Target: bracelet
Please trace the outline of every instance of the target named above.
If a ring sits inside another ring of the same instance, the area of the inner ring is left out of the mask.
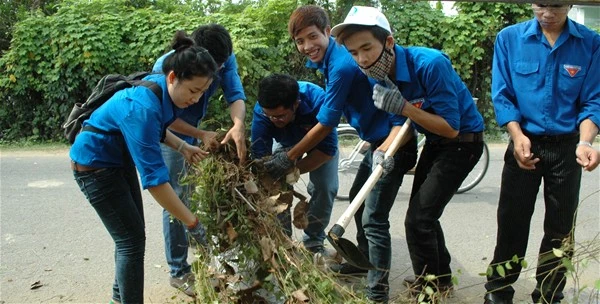
[[[187,226],[188,230],[192,229],[198,225],[199,223],[199,221],[197,217],[196,216],[194,223],[191,225],[189,225]]]
[[[181,152],[183,148],[186,143],[185,140],[182,140],[182,141],[179,145],[177,149],[178,152]]]
[[[590,147],[593,147],[591,143],[587,141],[579,141],[576,145],[576,146],[580,146],[582,145]]]

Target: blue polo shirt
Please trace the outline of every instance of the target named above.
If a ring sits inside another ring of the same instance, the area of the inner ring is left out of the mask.
[[[512,121],[519,122],[522,130],[535,135],[554,135],[576,133],[582,120],[589,118],[600,127],[600,35],[567,18],[566,26],[552,48],[544,36],[536,19],[535,19],[504,28],[497,36],[493,61],[492,76],[492,99],[494,104],[498,125],[503,126]]]
[[[404,98],[414,103],[420,103],[421,110],[440,116],[445,119],[450,126],[461,133],[475,133],[484,131],[484,121],[475,104],[473,98],[468,89],[454,69],[448,57],[443,53],[434,49],[422,47],[411,47],[405,48],[395,44],[394,50],[396,57],[395,73],[396,77],[395,81]],[[415,129],[426,136],[428,142],[442,138],[420,126],[413,123]],[[403,121],[407,120],[403,116]]]
[[[323,126],[336,127],[339,123],[342,113],[346,118],[349,124],[357,130],[360,138],[372,143],[385,139],[389,134],[392,127],[403,123],[401,117],[382,111],[375,107],[372,98],[372,85],[362,72],[345,47],[337,44],[331,36],[324,58],[319,64],[308,61],[306,67],[318,69],[324,75],[326,88],[325,89],[326,94],[325,101],[316,117]]]
[[[238,71],[238,67],[235,54],[232,54],[225,62],[210,86],[200,99],[199,102],[192,105],[185,109],[178,117],[193,126],[197,127],[206,113],[210,97],[215,94],[220,85],[222,87],[225,99],[228,105],[238,100],[246,100],[246,98]],[[153,67],[153,72],[162,73],[162,67],[164,59],[174,51],[172,51],[158,58]],[[195,144],[197,139],[177,132],[172,132],[190,144]]]
[[[158,98],[149,88],[142,86],[127,88],[116,93],[107,101],[92,113],[91,117],[82,124],[87,125],[109,132],[113,132],[117,134],[104,134],[86,131],[80,133],[76,138],[70,150],[70,156],[73,161],[79,164],[98,168],[123,167],[130,162],[129,154],[138,170],[143,188],[145,189],[163,184],[169,181],[169,174],[161,153],[160,142],[164,137],[167,127],[175,120],[176,116],[181,110],[175,107],[168,92],[165,76],[160,74],[152,74],[143,79],[158,83],[162,89],[162,104]],[[124,149],[128,149],[129,153]]]
[[[284,147],[291,147],[298,143],[308,132],[308,131],[318,123],[317,116],[325,100],[325,91],[320,87],[309,82],[298,81],[299,89],[299,104],[295,114],[295,119],[283,128],[277,128],[265,114],[257,101],[254,109],[251,133],[252,142],[251,149],[254,158],[261,158],[272,153],[273,138]],[[330,133],[318,144],[313,148],[333,157],[337,150],[337,132],[335,128],[334,131]]]

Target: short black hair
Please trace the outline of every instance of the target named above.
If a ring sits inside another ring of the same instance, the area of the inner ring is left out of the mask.
[[[371,32],[374,37],[379,41],[383,42],[385,46],[385,41],[391,33],[381,27],[375,25],[371,26],[352,24],[345,26],[335,37],[336,43],[344,45],[344,41],[349,37],[355,34],[366,30]]]
[[[261,80],[259,84],[258,101],[259,105],[263,108],[270,109],[274,109],[280,106],[282,106],[287,109],[292,108],[298,98],[299,88],[297,80],[292,76],[284,74],[273,74]]]
[[[218,65],[222,65],[231,55],[233,50],[232,40],[229,33],[222,25],[211,23],[211,24],[200,26],[191,34],[192,38],[197,45],[206,48]]]

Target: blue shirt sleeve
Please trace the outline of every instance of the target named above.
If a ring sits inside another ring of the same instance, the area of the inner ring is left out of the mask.
[[[498,125],[502,127],[511,121],[520,122],[521,118],[519,110],[513,101],[516,99],[515,94],[510,75],[510,67],[507,56],[508,55],[507,46],[505,42],[504,36],[501,31],[497,36],[495,43],[492,68],[492,98]]]
[[[119,120],[119,127],[123,135],[125,142],[140,175],[141,182],[144,189],[160,185],[169,181],[169,176],[168,171],[161,154],[160,142],[163,128],[162,124],[162,115],[160,107],[152,106],[153,104],[146,102],[140,99],[147,99],[155,104],[159,104],[159,100],[149,89],[142,87],[136,87],[130,97],[129,107],[123,118]],[[134,92],[142,90],[144,92]]]
[[[251,126],[251,150],[253,159],[259,159],[265,156],[272,154],[273,136],[274,129],[275,127],[266,116],[263,115],[262,109],[257,101],[255,105],[253,113],[253,118]]]
[[[439,56],[432,59],[426,67],[425,75],[427,75],[425,79],[425,85],[427,89],[427,98],[436,114],[444,118],[449,125],[455,130],[460,131],[461,121],[459,107],[459,101],[454,82],[455,77],[453,68],[448,60],[444,56]]]
[[[317,116],[318,121],[325,126],[330,127],[336,127],[339,123],[341,117],[346,103],[353,89],[354,79],[359,71],[356,64],[345,48],[338,45],[330,38],[330,54],[328,54],[328,62],[325,68],[326,79],[325,90],[325,100]]]
[[[592,60],[587,70],[587,74],[584,79],[580,96],[580,111],[577,120],[577,126],[585,119],[590,119],[600,129],[600,36],[596,35],[595,40],[596,42],[593,47]]]
[[[238,67],[236,58],[234,53],[226,60],[220,72],[221,78],[221,83],[220,83],[224,93],[225,100],[230,104],[238,100],[246,100],[246,98],[239,74],[238,73]]]

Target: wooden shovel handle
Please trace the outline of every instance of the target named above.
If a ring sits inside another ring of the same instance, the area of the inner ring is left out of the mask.
[[[383,173],[383,168],[381,164],[378,164],[369,177],[349,206],[338,220],[336,224],[345,230],[351,219],[362,204],[372,189]],[[396,136],[385,154],[385,158],[392,157],[396,152],[400,146],[400,144],[407,134],[412,120],[407,119]],[[341,235],[337,236],[341,238]]]

